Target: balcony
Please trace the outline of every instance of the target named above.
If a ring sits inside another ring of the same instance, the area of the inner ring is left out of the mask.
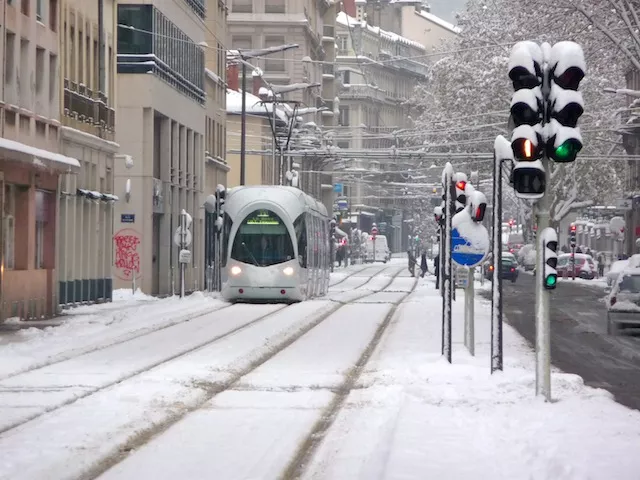
[[[377,88],[373,87],[369,85],[356,85],[352,84],[343,90],[340,94],[340,98],[349,99],[353,99],[368,98],[381,101],[386,101],[386,96],[385,92]]]
[[[115,124],[115,110],[107,105],[107,99],[105,95],[100,92],[95,92],[83,85],[79,85],[66,79],[64,81],[64,115],[86,124],[106,130],[108,132],[113,132]]]

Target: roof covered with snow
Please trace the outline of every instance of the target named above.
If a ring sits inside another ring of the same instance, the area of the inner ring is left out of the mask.
[[[4,138],[0,138],[0,148],[12,152],[25,155],[31,158],[32,163],[36,166],[53,168],[59,170],[72,170],[76,171],[80,168],[80,164],[77,159],[46,150],[41,149],[15,141]]]
[[[369,25],[366,21],[361,21],[349,16],[344,12],[339,12],[336,19],[339,24],[350,27],[353,27],[358,25],[374,34],[391,41],[407,45],[409,45],[422,50],[426,50],[425,46],[418,42],[409,39],[398,34],[381,29],[381,28]]]
[[[246,91],[246,113],[253,115],[258,115],[262,116],[273,115],[273,104],[269,103],[262,103],[262,100],[258,97]],[[227,89],[226,102],[226,109],[227,113],[237,114],[241,114],[242,110],[242,93],[238,91]],[[284,122],[288,122],[289,118],[281,108],[276,107],[276,114],[279,120]]]
[[[452,32],[452,33],[459,34],[461,31],[461,29],[439,17],[425,10],[416,11],[416,14],[426,19],[439,26]]]

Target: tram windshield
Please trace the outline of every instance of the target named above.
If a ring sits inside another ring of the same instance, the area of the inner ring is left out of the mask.
[[[257,210],[248,215],[241,224],[235,236],[231,253],[231,258],[241,262],[261,266],[269,266],[292,260],[294,256],[294,247],[289,233],[285,224],[279,216],[270,210]]]

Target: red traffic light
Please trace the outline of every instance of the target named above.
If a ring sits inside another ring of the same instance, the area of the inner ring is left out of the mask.
[[[463,180],[456,182],[456,188],[464,191],[466,187],[466,181],[461,181]]]
[[[570,227],[571,232],[576,232],[577,228],[576,225],[572,224]]]

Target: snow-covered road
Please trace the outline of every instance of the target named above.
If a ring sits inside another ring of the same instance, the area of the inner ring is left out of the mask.
[[[485,301],[476,299],[476,357],[471,357],[462,346],[462,300],[454,305],[454,365],[443,362],[440,353],[440,298],[431,277],[419,280],[409,277],[404,260],[393,260],[390,264],[336,269],[327,297],[294,305],[230,305],[215,299],[162,301],[191,309],[175,320],[164,314],[162,302],[130,306],[139,318],[126,316],[115,306],[102,313],[93,311],[94,321],[58,326],[71,337],[66,349],[59,333],[31,332],[23,341],[0,347],[0,359],[7,358],[0,386],[0,480],[104,479],[224,479],[319,478],[323,479],[432,478],[636,479],[639,470],[640,414],[616,405],[605,392],[585,387],[577,376],[554,373],[556,403],[546,404],[534,398],[532,354],[524,341],[505,324],[505,373],[489,375],[488,308]],[[13,365],[5,349],[21,352]]]

